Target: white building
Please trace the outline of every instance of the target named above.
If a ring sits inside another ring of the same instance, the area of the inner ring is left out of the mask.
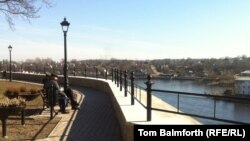
[[[246,70],[248,71],[245,71],[241,73],[235,77],[235,93],[238,94],[246,95],[250,95],[250,70]]]

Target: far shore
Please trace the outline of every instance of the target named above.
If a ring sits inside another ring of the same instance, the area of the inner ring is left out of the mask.
[[[233,87],[234,85],[234,80],[230,79],[232,80],[221,79],[215,78],[199,77],[178,77],[164,76],[156,75],[152,75],[152,79],[165,80],[181,80],[198,81],[203,82],[209,84],[207,85],[211,85],[223,87]],[[136,76],[136,79],[146,79],[148,78],[144,75],[140,75],[142,76]]]

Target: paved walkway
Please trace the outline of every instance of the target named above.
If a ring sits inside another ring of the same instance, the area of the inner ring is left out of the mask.
[[[111,103],[110,97],[106,94],[102,92],[93,89],[81,87],[72,87],[79,95],[78,100],[81,104],[81,109],[75,111],[71,109],[69,114],[57,114],[62,118],[58,124],[51,133],[48,138],[44,139],[40,139],[39,141],[122,141],[121,133],[117,119]],[[152,121],[146,121],[146,109],[140,104],[135,99],[135,105],[132,106],[130,101],[132,96],[129,93],[127,97],[124,97],[124,91],[120,91],[120,90],[114,83],[109,80],[100,80],[108,83],[115,96],[118,103],[119,104],[127,122],[130,122],[136,124],[142,124],[146,125],[151,124],[166,124],[164,125],[173,124],[201,124],[191,117],[179,115],[160,112],[152,111]],[[158,105],[166,107],[166,109],[170,109],[174,110],[175,108],[168,104],[158,99],[154,99]],[[42,113],[43,116],[49,116],[49,111]],[[142,99],[146,100],[143,96],[145,92],[142,92]],[[70,107],[68,105],[68,110]]]
[[[60,114],[56,116],[62,116],[62,119],[49,136],[48,138],[41,140],[44,141],[101,141],[121,141],[122,139],[120,130],[119,125],[114,112],[112,108],[111,102],[109,96],[104,93],[88,88],[73,88],[83,94],[79,100],[82,103],[79,112],[78,110],[74,111],[70,110],[70,114]]]

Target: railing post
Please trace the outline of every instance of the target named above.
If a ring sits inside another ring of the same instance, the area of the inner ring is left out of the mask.
[[[131,105],[134,105],[134,72],[131,72],[130,81],[131,79]]]
[[[109,69],[105,68],[106,71],[105,76],[105,77],[107,81],[108,70]]]
[[[50,120],[54,119],[53,118],[54,106],[53,100],[54,102],[53,98],[54,92],[53,88],[53,84],[52,84],[50,89],[49,96],[50,112]]]
[[[127,71],[125,69],[124,74],[124,94],[126,98],[127,96]]]
[[[177,112],[179,112],[179,96],[180,94],[178,92],[177,99]]]
[[[117,87],[119,87],[119,82],[120,84],[119,79],[119,71],[118,68],[116,74],[117,72]]]
[[[113,83],[114,75],[114,70],[113,67],[111,72],[112,74],[112,79],[111,77]]]
[[[96,66],[95,70],[96,68],[96,80],[98,77],[98,71]]]
[[[7,122],[6,124],[8,116],[6,112],[2,112],[4,113],[0,113],[2,114],[1,118],[2,126],[2,137],[4,138],[8,138],[7,133]]]
[[[114,75],[115,85],[117,81],[116,69],[117,70],[115,67],[114,71]]]
[[[83,71],[85,71],[84,75],[85,73],[85,77],[87,77],[87,70],[85,65],[85,70]]]
[[[120,70],[120,91],[122,91],[122,70]]]
[[[214,98],[214,120],[216,116],[216,98]]]
[[[153,82],[151,81],[151,77],[149,74],[147,77],[147,82],[145,82],[146,86],[147,86],[146,91],[147,89],[147,121],[151,121],[151,111],[152,101],[151,96],[152,98],[151,92],[152,90],[151,89]]]
[[[25,111],[23,107],[21,110],[21,125],[24,125],[25,123]]]
[[[74,65],[73,70],[73,76],[76,76],[76,67]]]

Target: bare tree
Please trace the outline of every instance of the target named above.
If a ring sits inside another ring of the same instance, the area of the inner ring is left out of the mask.
[[[30,22],[30,19],[35,18],[39,18],[39,17],[38,13],[41,8],[41,7],[43,4],[47,6],[47,7],[51,7],[52,5],[52,0],[0,0],[0,12],[5,16],[6,20],[8,23],[10,28],[13,29],[14,29],[14,25],[13,19],[16,17],[20,17],[24,20]]]

